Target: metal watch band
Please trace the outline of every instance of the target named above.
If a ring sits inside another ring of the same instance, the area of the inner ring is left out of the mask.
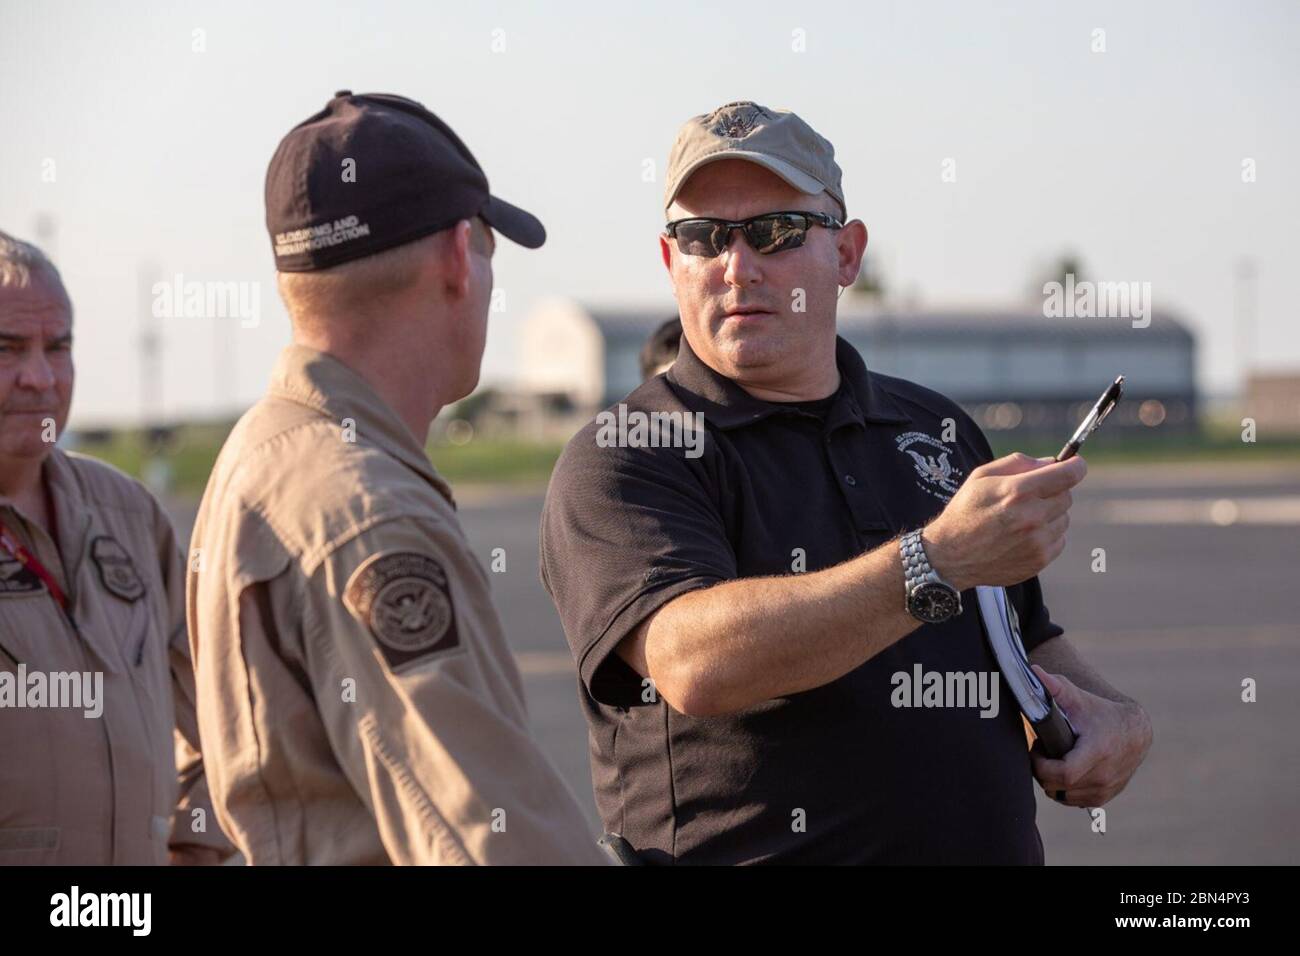
[[[909,596],[915,587],[927,581],[939,581],[938,575],[930,565],[921,541],[922,529],[916,529],[903,535],[900,541],[900,550],[904,568],[905,582],[905,592]]]
[[[955,588],[941,577],[930,564],[922,543],[922,529],[917,529],[903,535],[900,539],[900,550],[904,568],[905,606],[909,614],[925,623],[942,623],[961,613],[961,595]],[[935,607],[935,592],[949,595],[946,607],[942,601]],[[918,606],[913,602],[924,597],[924,601]]]

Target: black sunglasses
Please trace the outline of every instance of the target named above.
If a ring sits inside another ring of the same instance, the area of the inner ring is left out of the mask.
[[[758,253],[766,255],[800,247],[804,244],[808,231],[814,224],[833,229],[843,228],[843,223],[831,216],[823,213],[795,211],[783,211],[762,214],[739,222],[712,218],[688,218],[667,223],[665,229],[668,236],[676,239],[678,248],[684,255],[717,257],[729,246],[732,231],[738,228],[742,230],[750,246]]]

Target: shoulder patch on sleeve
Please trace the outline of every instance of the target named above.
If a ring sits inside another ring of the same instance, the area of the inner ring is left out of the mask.
[[[344,593],[344,604],[353,615],[366,624],[390,667],[395,669],[406,664],[458,648],[460,644],[447,574],[439,563],[426,555],[416,552],[403,551],[381,553],[368,559],[351,575]]]

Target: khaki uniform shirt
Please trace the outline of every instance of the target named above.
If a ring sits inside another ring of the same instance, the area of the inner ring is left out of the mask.
[[[43,470],[54,509],[58,543],[9,501],[0,501],[0,522],[47,569],[71,603],[66,615],[36,573],[0,549],[0,864],[166,864],[169,845],[189,844],[231,850],[208,806],[194,708],[194,684],[184,620],[183,562],[170,523],[152,496],[138,483],[99,461],[52,449]]]
[[[188,587],[188,621],[197,674],[199,721],[217,814],[250,864],[337,864],[602,863],[581,810],[529,732],[520,676],[491,603],[487,576],[463,537],[449,490],[406,425],[360,376],[329,355],[296,344],[283,352],[268,395],[237,424],[214,467],[194,531]]]

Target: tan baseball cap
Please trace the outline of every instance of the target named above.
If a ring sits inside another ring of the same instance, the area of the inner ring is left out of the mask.
[[[664,203],[665,213],[691,174],[708,163],[724,159],[748,160],[767,168],[797,189],[808,194],[827,192],[839,203],[842,212],[847,215],[841,182],[842,172],[835,160],[833,145],[792,111],[766,108],[751,101],[736,101],[689,120],[680,129],[669,156]]]

